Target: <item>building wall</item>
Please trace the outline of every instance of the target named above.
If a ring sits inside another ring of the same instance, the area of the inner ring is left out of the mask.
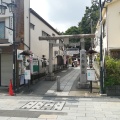
[[[1,74],[0,72],[1,76],[1,85],[6,86],[10,85],[9,84],[10,79],[13,80],[13,50],[12,45],[10,46],[0,47],[2,48],[1,61],[0,59],[1,65]],[[14,40],[16,40],[22,36],[23,36],[24,27],[23,29],[24,23],[23,12],[25,11],[23,10],[24,4],[24,0],[16,0],[15,4],[17,4],[17,7],[15,9],[15,27],[16,27],[15,31],[16,35],[16,39]],[[13,29],[13,15],[10,11],[9,13],[9,9],[6,9],[6,11],[5,15],[0,15],[0,21],[5,21],[5,26],[10,28]],[[5,28],[5,39],[8,39],[8,42],[13,43],[13,31],[7,28]],[[4,0],[4,2],[9,3],[11,3],[11,0]],[[21,47],[21,46],[22,45],[18,46]]]
[[[106,50],[115,49],[119,49],[120,47],[119,42],[120,44],[120,34],[119,36],[120,30],[120,6],[119,8],[120,4],[120,0],[114,0],[109,4],[106,3],[105,6],[105,8],[103,8],[102,15],[103,19],[102,22],[103,20],[102,24],[106,23],[105,24],[105,30],[106,34],[107,35],[103,36],[103,50],[106,49]],[[97,26],[96,35],[96,39],[99,39],[100,35],[100,29],[98,24]],[[96,51],[98,47],[99,49],[99,43],[96,47]],[[103,34],[103,30],[102,28],[102,32]]]
[[[16,38],[19,39],[24,37],[24,0],[16,0],[16,6],[17,4],[16,12],[15,16],[16,14],[16,21],[15,19],[16,23]]]
[[[108,36],[107,31],[107,26],[106,13],[106,9],[104,7],[104,12],[105,10],[103,17],[103,21],[102,25],[103,23],[102,33],[103,37],[102,35],[103,39],[103,49],[107,49],[107,34]]]
[[[112,3],[108,6],[107,13],[107,24],[108,38],[108,47],[109,49],[114,48],[120,48],[120,43],[119,45],[120,41],[120,0],[114,0],[116,1]]]
[[[14,40],[18,41],[22,38],[24,38],[24,0],[16,0],[15,3],[17,6],[15,9],[15,29],[16,39]],[[0,13],[0,21],[5,21],[5,26],[13,29],[13,15],[10,11],[9,13],[9,9],[7,7],[5,14],[6,15],[1,15]],[[13,31],[7,28],[5,28],[5,39],[8,39],[8,43],[9,41],[12,45],[13,41]],[[8,46],[10,47],[5,47],[3,48],[3,52],[7,52],[7,53],[11,51],[12,53],[12,46]],[[23,44],[19,44],[21,45],[17,46],[19,49],[23,49]],[[9,3],[11,3],[11,0],[4,0],[4,2]],[[0,3],[1,5],[1,0]]]
[[[41,37],[42,35],[42,31],[43,31],[50,35],[51,37],[53,33],[55,36],[59,34],[56,33],[44,23],[31,13],[30,16],[30,20],[31,20],[30,22],[34,25],[34,29],[35,30],[31,29],[31,51],[36,55],[34,56],[39,56],[37,57],[42,58],[42,55],[45,55],[48,60],[49,58],[49,41],[45,40],[42,40],[44,41],[38,39],[40,35]],[[54,59],[53,63],[57,62],[56,61],[54,57],[55,57],[54,51],[58,51],[59,49],[58,45],[57,47],[54,47],[53,50],[53,59]]]
[[[52,36],[54,33],[54,35],[58,35],[56,32],[32,14],[30,19],[30,11],[29,13],[30,5],[30,0],[16,0],[17,8],[16,6],[15,15],[15,19],[16,27],[15,31],[16,35],[16,39],[14,40],[18,41],[22,39],[25,44],[22,44],[22,43],[16,46],[16,49],[26,50],[30,49],[33,53],[35,57],[42,58],[42,55],[46,55],[46,58],[49,59],[49,42],[47,41],[39,41],[37,37],[42,36],[42,31],[46,32],[47,33]],[[0,60],[2,65],[1,68],[1,72],[0,74],[2,75],[1,77],[2,85],[9,85],[9,80],[12,79],[13,75],[13,46],[11,45],[12,46],[7,46],[2,48],[2,59]],[[11,14],[7,8],[5,15],[0,15],[0,21],[5,21],[5,26],[13,28],[13,21],[12,12]],[[13,43],[13,31],[9,30],[10,29],[5,28],[5,38],[9,40],[10,43]],[[58,51],[59,49],[59,47],[54,47],[53,50],[53,64],[57,64],[57,59],[54,55],[54,51]],[[35,25],[35,29],[34,30],[30,29],[30,22],[34,24]],[[11,3],[11,0],[4,0],[4,2]],[[17,71],[19,71],[18,69],[17,67]],[[31,34],[28,33],[32,32],[31,33]],[[8,74],[8,76],[5,75]],[[10,17],[11,15],[11,19]],[[31,39],[31,43],[30,41]],[[18,72],[17,75],[18,76]],[[18,79],[18,77],[16,78]],[[18,61],[17,62],[18,64]]]
[[[0,14],[0,21],[5,21],[5,26],[13,28],[13,25],[12,21],[13,23],[12,13],[9,12],[9,9],[6,9],[5,15],[3,14],[4,15]],[[12,31],[7,28],[5,28],[5,39],[8,39],[8,42],[13,43],[13,31]],[[3,1],[9,3],[12,1],[10,0],[5,0]],[[0,4],[1,6],[1,2],[0,0]],[[4,4],[3,4],[3,5],[7,6]],[[9,23],[10,21],[10,25]],[[10,18],[10,16],[11,16],[11,17]]]
[[[13,63],[12,65],[13,60],[13,56],[10,54],[2,54],[1,57],[1,85],[4,86],[9,86],[10,79],[11,80],[13,80],[13,68],[12,70],[13,66]]]
[[[26,50],[30,49],[27,47],[28,46],[30,47],[30,39],[29,35],[30,37],[29,30],[29,23],[30,19],[29,15],[30,1],[31,0],[24,0],[24,40],[25,44],[28,45],[26,46],[24,46],[25,51]]]
[[[100,52],[100,27],[98,26],[95,33],[95,37],[94,41],[95,49],[94,47],[95,51]]]

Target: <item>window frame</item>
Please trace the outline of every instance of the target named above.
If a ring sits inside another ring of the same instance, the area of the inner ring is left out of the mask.
[[[51,36],[49,34],[44,31],[42,31],[42,36]]]
[[[35,29],[35,25],[32,23],[30,23],[30,29],[34,30]]]
[[[0,23],[3,23],[4,25],[4,33],[3,38],[0,38],[1,39],[5,39],[5,21],[0,21]]]

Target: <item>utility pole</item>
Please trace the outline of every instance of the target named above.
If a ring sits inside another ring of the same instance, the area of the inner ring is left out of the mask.
[[[91,24],[91,34],[93,34],[93,22],[92,18],[90,22]],[[93,48],[93,38],[91,38],[91,48]]]
[[[99,4],[100,16],[100,86],[101,90],[100,88],[100,93],[103,94],[103,62],[102,49],[102,43],[103,45],[102,40],[102,7],[101,0],[99,0]]]
[[[16,78],[16,51],[15,38],[15,13],[13,11],[13,89],[15,93]]]

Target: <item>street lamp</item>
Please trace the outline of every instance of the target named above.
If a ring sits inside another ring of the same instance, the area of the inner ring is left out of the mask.
[[[102,4],[102,0],[91,0],[92,4],[94,5],[98,4],[99,5],[100,19],[100,93],[103,94],[103,62],[102,49],[102,45],[103,41],[102,40],[102,11],[103,7]],[[104,0],[104,2],[105,2],[109,3],[113,1],[111,0]]]
[[[0,6],[0,12],[1,14],[5,14],[6,9],[9,8],[9,12],[12,12],[13,14],[13,28],[10,28],[6,27],[9,29],[13,31],[13,89],[15,92],[15,88],[16,74],[16,68],[15,70],[16,66],[16,52],[15,39],[15,11],[16,5],[14,0],[11,0],[11,3],[8,3],[4,2],[1,0],[1,4],[5,4],[7,6],[1,5]]]
[[[8,8],[9,8],[9,12],[15,13],[14,12],[14,10],[16,6],[16,3],[15,5],[13,1],[12,3],[7,4]]]
[[[7,8],[6,6],[2,5],[0,5],[0,14],[5,14],[5,12]]]

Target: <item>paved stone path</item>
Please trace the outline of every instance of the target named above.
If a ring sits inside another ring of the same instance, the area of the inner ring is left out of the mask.
[[[51,95],[55,96],[53,95],[58,96],[68,96],[74,82],[76,80],[79,78],[80,73],[79,69],[81,68],[77,67],[75,68],[73,68],[75,69],[60,79],[60,86],[61,92],[57,92],[56,89],[57,91],[57,80],[55,83],[45,94],[46,95],[50,95],[51,97]]]
[[[0,120],[120,120],[120,99],[118,98],[104,97],[92,98],[88,98],[70,97],[62,97],[64,98],[56,97],[40,97],[16,96],[12,97],[8,96],[1,96],[0,99]],[[39,101],[46,102],[51,102],[49,101],[55,102],[62,101],[60,102],[65,102],[63,109],[61,111],[57,111],[53,109],[49,110],[33,109],[21,109],[21,107],[31,101],[35,101],[38,103]]]

